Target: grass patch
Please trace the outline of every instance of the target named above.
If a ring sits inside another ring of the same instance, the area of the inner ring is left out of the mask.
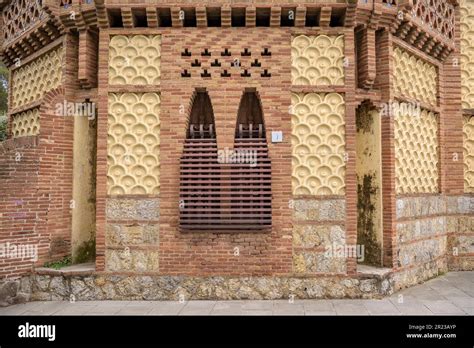
[[[44,267],[49,268],[57,269],[57,270],[62,268],[68,266],[72,265],[72,260],[71,256],[67,256],[62,259],[62,260],[50,262],[45,263],[44,266]]]

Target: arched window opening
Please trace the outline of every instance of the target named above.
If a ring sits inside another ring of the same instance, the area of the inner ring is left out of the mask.
[[[187,137],[190,139],[215,139],[215,134],[214,117],[213,110],[210,98],[206,91],[198,91],[196,94],[191,111],[189,122],[188,132]]]
[[[237,124],[235,138],[256,138],[265,139],[265,134],[263,115],[260,100],[256,92],[257,91],[245,91],[241,99],[237,119]]]

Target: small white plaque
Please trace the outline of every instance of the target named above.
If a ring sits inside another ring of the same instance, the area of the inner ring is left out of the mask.
[[[279,143],[283,141],[283,135],[282,131],[272,131],[272,143]]]

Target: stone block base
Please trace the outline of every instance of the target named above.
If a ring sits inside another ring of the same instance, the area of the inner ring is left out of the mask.
[[[86,275],[44,275],[36,274],[31,276],[32,282],[32,300],[143,300],[248,300],[296,299],[347,298],[378,298],[392,294],[394,285],[391,277],[342,277],[338,276],[306,278],[278,277],[196,277],[174,276],[133,276],[98,274]]]
[[[388,296],[401,289],[419,284],[448,272],[448,263],[445,257],[413,267],[393,271],[367,268],[364,272],[353,276],[343,275],[325,275],[311,277],[285,276],[274,277],[270,276],[234,277],[215,276],[203,277],[158,275],[160,274],[137,275],[89,271],[82,271],[73,273],[42,269],[31,275],[18,280],[0,283],[0,300],[6,305],[27,301],[72,300],[82,301],[95,300],[253,300],[296,299],[370,299]]]
[[[3,307],[15,304],[24,303],[30,300],[31,288],[31,284],[32,278],[28,277],[25,277],[21,279],[11,280],[4,280],[0,281],[0,307]]]

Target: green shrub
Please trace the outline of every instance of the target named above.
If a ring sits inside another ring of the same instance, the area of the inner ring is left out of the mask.
[[[6,140],[7,136],[7,117],[5,116],[0,116],[0,142],[4,140]]]

